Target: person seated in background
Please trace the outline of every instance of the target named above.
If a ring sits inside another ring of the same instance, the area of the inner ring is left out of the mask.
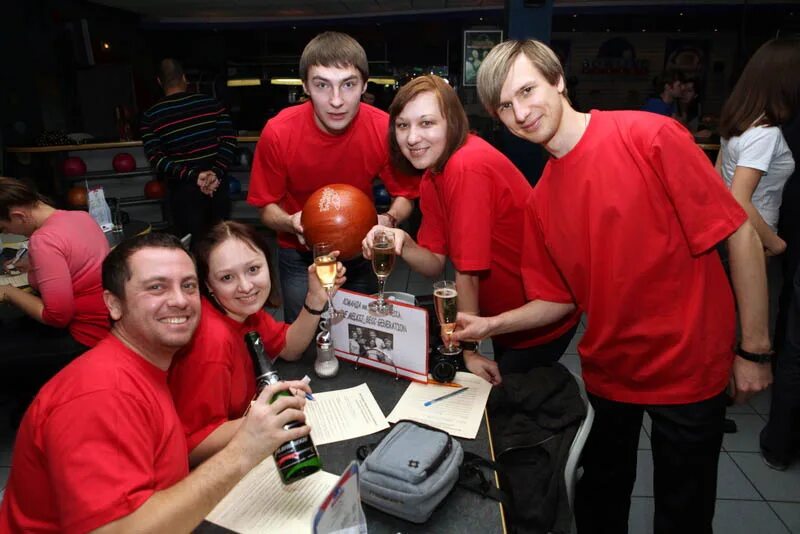
[[[110,335],[66,367],[42,388],[26,413],[17,434],[9,479],[0,509],[0,532],[188,532],[196,528],[210,511],[244,475],[286,441],[309,435],[310,428],[305,424],[287,431],[283,426],[292,421],[305,422],[302,396],[284,396],[269,404],[274,395],[290,388],[311,392],[304,382],[286,382],[266,387],[227,447],[189,474],[185,438],[167,386],[167,370],[175,352],[190,341],[200,318],[200,298],[194,262],[175,236],[153,233],[123,242],[109,254],[103,265],[104,302],[114,322]]]
[[[682,72],[678,70],[670,70],[663,73],[654,79],[653,84],[654,96],[647,99],[641,110],[672,117],[676,116],[676,103],[681,97],[683,93],[683,83],[685,78]]]
[[[687,79],[683,84],[682,92],[680,97],[677,101],[677,110],[674,118],[683,124],[696,138],[707,139],[712,135],[712,131],[700,125],[700,105],[698,101],[699,97],[697,90],[697,82],[693,79]]]
[[[0,301],[12,304],[37,321],[51,327],[68,330],[70,339],[60,341],[60,351],[77,354],[95,345],[106,336],[110,328],[107,310],[103,302],[101,278],[101,265],[109,250],[109,244],[102,230],[89,214],[83,211],[67,211],[57,209],[30,185],[14,178],[0,177],[0,232],[29,236],[28,255],[13,265],[16,271],[27,272],[29,284],[39,295],[10,285],[0,285]],[[64,337],[55,332],[48,332],[34,328],[30,332],[16,331],[13,339],[2,339],[3,353],[29,355],[36,352],[38,343],[42,344],[42,350],[53,349],[43,339],[53,337]]]
[[[412,269],[429,277],[439,276],[443,272],[446,257],[450,258],[456,270],[455,279],[458,310],[463,313],[494,315],[522,306],[526,300],[519,257],[523,251],[520,233],[524,220],[525,203],[532,189],[520,171],[499,151],[477,136],[470,134],[467,117],[454,89],[437,75],[427,75],[416,78],[401,88],[390,108],[390,154],[397,167],[408,166],[425,172],[420,185],[420,206],[422,217],[417,243],[404,230],[375,227],[367,234],[362,246],[364,257],[371,257],[375,231],[393,231],[396,251]],[[464,362],[470,371],[493,384],[499,384],[503,373],[526,373],[534,366],[553,363],[562,356],[576,330],[579,315],[573,308],[552,325],[508,335],[493,336],[495,361],[482,357],[474,343],[463,343]]]
[[[195,248],[202,299],[202,318],[192,341],[176,355],[170,368],[169,385],[186,437],[191,465],[197,465],[226,446],[242,424],[244,414],[256,392],[255,374],[244,336],[251,331],[258,331],[268,355],[273,359],[297,360],[311,342],[328,298],[315,273],[313,265],[308,267],[308,289],[302,311],[292,325],[276,321],[263,309],[267,303],[274,304],[276,295],[269,258],[270,254],[265,240],[251,226],[229,221],[219,223],[197,242]],[[339,262],[336,288],[344,282],[344,268]]]

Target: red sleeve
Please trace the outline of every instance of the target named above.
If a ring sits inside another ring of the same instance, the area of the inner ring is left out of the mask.
[[[63,532],[87,532],[130,514],[138,508],[155,492],[156,480],[154,452],[157,448],[157,429],[153,428],[151,410],[140,401],[116,390],[105,390],[84,395],[57,408],[50,416],[41,431],[43,450],[52,486],[49,490],[55,498]]]
[[[280,202],[287,193],[287,171],[285,161],[285,155],[281,151],[277,134],[268,122],[264,128],[256,146],[248,189],[247,202],[256,207],[263,207],[268,204]]]
[[[30,251],[31,269],[44,305],[42,313],[42,321],[49,325],[62,328],[67,326],[73,318],[75,311],[74,295],[72,279],[63,244],[59,243],[49,234],[39,235],[35,233],[30,237]]]
[[[529,301],[540,299],[552,302],[567,303],[573,303],[574,299],[570,290],[553,261],[547,248],[538,217],[535,206],[534,196],[532,195],[526,206],[525,219],[523,234],[523,245],[521,255],[521,270],[526,296]]]
[[[190,452],[211,434],[218,427],[228,421],[231,408],[232,368],[221,361],[230,359],[219,356],[220,351],[230,351],[227,343],[194,343],[177,359],[170,370],[169,385],[177,413],[185,433],[188,448]],[[207,355],[208,351],[214,351],[213,357]]]
[[[273,361],[285,348],[287,331],[290,325],[286,323],[277,321],[269,314],[263,310],[256,314],[256,322],[255,327],[261,337],[267,353]]]
[[[446,180],[443,185],[444,204],[449,214],[449,219],[447,227],[449,248],[449,256],[455,268],[461,272],[488,270],[491,266],[492,248],[492,230],[494,218],[494,190],[492,177],[469,169],[465,164],[453,172],[448,172]]]
[[[420,176],[410,175],[405,174],[394,168],[390,163],[387,156],[387,163],[380,172],[379,176],[392,197],[396,197],[400,196],[412,200],[419,197]]]
[[[430,180],[424,179],[420,186],[420,208],[422,215],[421,223],[417,235],[418,244],[434,253],[438,254],[447,255],[448,253],[445,231],[447,227],[447,223],[443,213],[434,187]]]
[[[701,149],[697,146],[688,131],[675,121],[669,121],[659,129],[649,147],[650,160],[670,199],[691,252],[695,256],[703,254],[737,230],[747,219],[747,214],[736,201]]]

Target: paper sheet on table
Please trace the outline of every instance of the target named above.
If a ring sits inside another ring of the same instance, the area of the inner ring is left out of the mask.
[[[385,417],[367,384],[364,383],[358,386],[346,389],[326,392],[314,393],[315,400],[306,402],[305,409],[307,423],[312,429],[311,436],[316,445],[338,442],[371,434],[390,427]]]
[[[6,274],[0,274],[0,285],[10,285],[14,287],[25,287],[29,285],[27,272],[14,275]]]
[[[338,480],[338,476],[322,471],[318,472],[288,486],[283,484],[271,456],[246,475],[206,517],[208,521],[242,534],[253,533],[275,534],[294,533],[311,533],[313,519],[319,507]]]
[[[454,436],[470,439],[475,439],[478,431],[491,387],[490,383],[471,373],[458,372],[453,381],[469,389],[467,391],[427,406],[424,403],[455,391],[454,387],[437,385],[433,381],[427,384],[411,383],[397,404],[387,418],[391,424],[403,419],[417,421],[444,430]]]

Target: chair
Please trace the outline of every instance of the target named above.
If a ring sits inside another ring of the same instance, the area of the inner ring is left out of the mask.
[[[594,410],[587,396],[584,382],[582,377],[573,373],[573,375],[578,385],[581,396],[586,406],[586,416],[580,425],[570,448],[565,468],[565,479],[566,489],[569,505],[574,517],[574,503],[575,489],[577,481],[580,477],[578,466],[582,451],[591,429],[594,418]],[[575,525],[573,520],[573,533],[575,530]]]

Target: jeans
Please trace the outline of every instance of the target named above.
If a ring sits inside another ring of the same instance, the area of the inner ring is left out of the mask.
[[[637,468],[637,449],[644,411],[648,412],[652,420],[651,440],[654,470],[653,477],[655,503],[654,534],[711,534],[715,506],[718,462],[723,434],[723,423],[727,397],[723,392],[708,400],[682,405],[638,405],[612,401],[590,394],[589,399],[595,411],[595,419],[582,456],[584,474],[577,484],[575,514],[579,534],[595,533],[624,534],[628,532],[628,517]]]
[[[560,359],[575,334],[577,327],[577,322],[568,332],[557,338],[541,345],[520,349],[507,348],[494,344],[494,358],[498,365],[501,376],[513,373],[526,373],[533,368],[551,365]]]
[[[314,262],[311,253],[287,248],[280,248],[278,252],[279,266],[279,272],[284,310],[284,321],[288,323],[294,322],[303,306],[308,289],[308,266]],[[377,278],[373,272],[369,261],[360,257],[343,263],[347,270],[345,274],[347,280],[343,288],[366,294],[372,294],[377,292]]]

